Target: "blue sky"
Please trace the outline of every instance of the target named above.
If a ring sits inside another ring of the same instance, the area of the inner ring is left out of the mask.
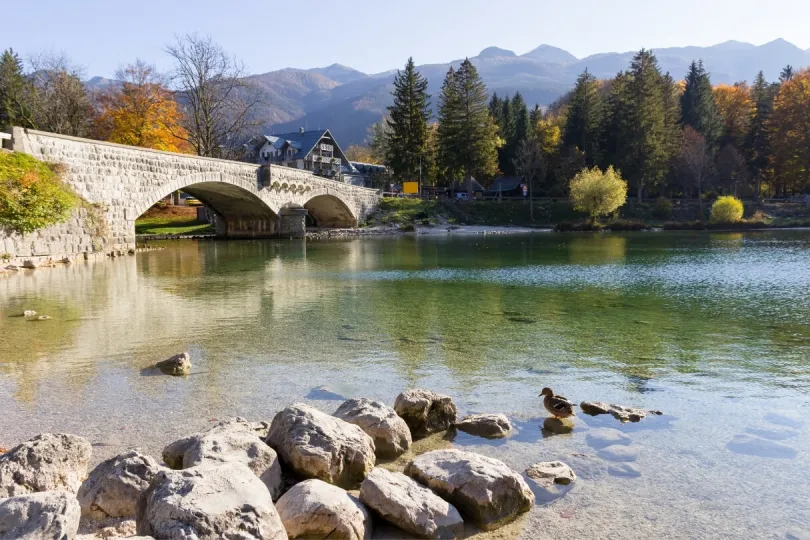
[[[90,76],[112,76],[116,68],[139,57],[165,71],[170,64],[162,50],[175,34],[197,32],[212,35],[226,50],[243,60],[252,74],[290,66],[308,68],[339,62],[369,73],[400,67],[411,54],[419,64],[444,62],[476,54],[491,44],[523,53],[545,43],[563,48],[579,57],[602,52],[685,45],[709,45],[732,39],[761,44],[781,37],[805,49],[810,48],[810,0],[626,0],[507,0],[378,0],[225,2],[221,0],[123,0],[21,0],[7,2],[0,12],[6,21],[0,34],[0,49],[12,47],[24,56],[43,51],[64,52]]]

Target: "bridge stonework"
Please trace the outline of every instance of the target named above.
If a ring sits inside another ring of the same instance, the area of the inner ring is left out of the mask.
[[[307,213],[300,209],[305,208],[318,226],[355,226],[377,206],[380,196],[377,191],[315,176],[307,171],[272,165],[268,174],[259,175],[259,166],[239,162],[145,149],[66,136],[14,127],[12,135],[12,149],[46,161],[62,163],[67,167],[66,182],[85,200],[99,206],[106,217],[109,229],[107,250],[125,250],[135,246],[134,220],[164,197],[181,189],[205,203],[217,214],[217,234],[229,237],[262,237],[278,235],[283,231],[300,231]],[[65,234],[79,237],[83,246],[87,246],[86,231],[79,230],[68,222],[31,238],[31,253],[27,253],[29,241],[19,236],[13,243],[6,237],[5,248],[18,251],[10,255],[18,257],[38,254],[33,251],[51,251],[52,256],[62,256],[58,249],[43,247],[48,240],[57,246]],[[284,219],[296,220],[295,224],[283,224]],[[85,250],[72,248],[64,254]]]

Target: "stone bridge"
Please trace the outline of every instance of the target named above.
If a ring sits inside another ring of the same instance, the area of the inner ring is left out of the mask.
[[[375,208],[381,198],[377,191],[315,176],[307,171],[272,165],[261,169],[253,164],[153,150],[60,135],[15,127],[12,133],[12,149],[46,161],[63,163],[67,168],[66,181],[85,201],[100,205],[106,213],[110,234],[107,247],[114,250],[128,249],[135,246],[135,220],[154,204],[175,191],[182,190],[206,204],[217,216],[217,235],[227,237],[303,236],[307,214],[318,227],[354,227]]]

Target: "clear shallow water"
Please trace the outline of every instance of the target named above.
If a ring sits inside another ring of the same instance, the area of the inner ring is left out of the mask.
[[[337,396],[378,398],[391,404],[400,390],[417,385],[453,395],[461,412],[504,412],[516,423],[518,434],[497,443],[461,436],[452,444],[497,457],[520,471],[540,460],[561,459],[572,465],[581,478],[564,498],[538,507],[508,533],[526,538],[750,537],[761,538],[810,538],[810,273],[810,233],[801,230],[743,234],[672,233],[385,238],[326,243],[250,242],[170,242],[163,250],[117,260],[37,271],[0,280],[0,446],[9,447],[42,431],[67,431],[87,436],[94,444],[96,461],[137,445],[157,456],[164,445],[215,420],[237,415],[265,421],[291,401],[306,401],[330,413],[341,403]],[[537,395],[545,385],[575,400],[596,399],[661,410],[667,414],[625,426],[610,418],[579,417],[573,434],[545,437],[540,428],[544,415]],[[612,426],[631,436],[641,477],[625,478],[586,441],[589,429]],[[183,349],[192,353],[193,375],[182,379],[149,375],[141,370]],[[31,322],[13,316],[28,308],[53,317],[51,321]],[[756,436],[754,449],[729,443],[740,433]]]

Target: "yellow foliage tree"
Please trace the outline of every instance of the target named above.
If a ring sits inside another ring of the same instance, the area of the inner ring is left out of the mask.
[[[161,79],[152,67],[139,60],[119,71],[116,75],[122,84],[111,86],[101,93],[98,99],[101,112],[98,118],[98,135],[108,141],[123,144],[174,152],[187,152],[191,150],[183,138],[185,133],[180,125],[181,114],[171,93],[163,84]]]
[[[548,159],[552,156],[558,153],[561,143],[562,132],[559,122],[553,118],[543,119],[538,121],[535,130],[536,135],[544,156]]]
[[[743,83],[738,83],[732,86],[722,84],[714,87],[713,92],[718,111],[723,121],[725,135],[728,141],[738,148],[742,148],[751,129],[751,125],[755,112],[755,105],[749,87]]]
[[[769,122],[770,143],[772,151],[772,161],[777,192],[783,194],[789,192],[798,193],[810,186],[810,69],[804,69],[797,72],[793,77],[782,84],[774,103],[774,109]]]
[[[733,196],[721,196],[713,203],[711,210],[711,219],[712,223],[734,223],[738,222],[743,218],[744,208],[742,201]]]
[[[584,169],[573,178],[570,183],[570,196],[575,210],[587,212],[591,218],[592,222],[599,216],[610,214],[625,204],[627,196],[627,182],[621,178],[621,175],[610,166],[604,173],[597,167],[590,169]]]

